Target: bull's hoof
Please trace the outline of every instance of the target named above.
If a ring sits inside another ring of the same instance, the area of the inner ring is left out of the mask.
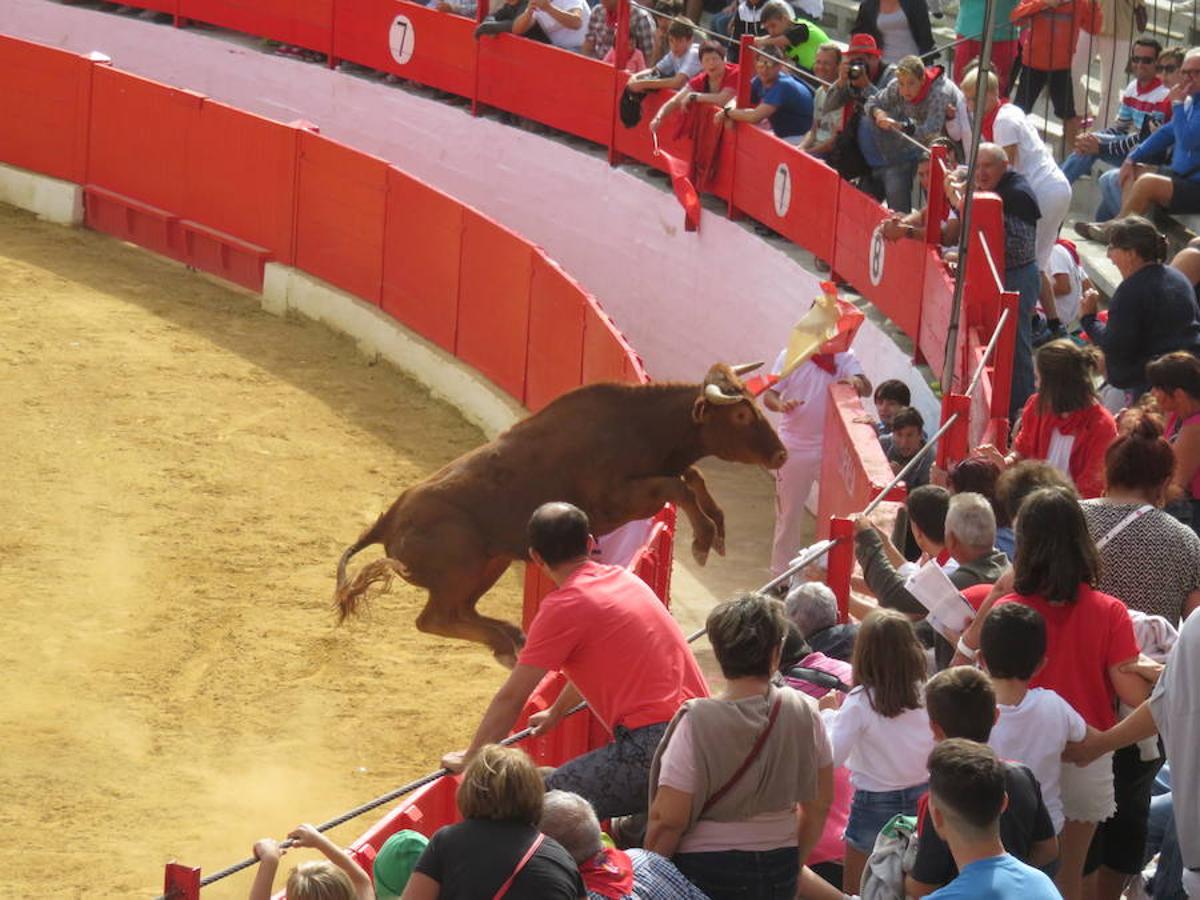
[[[504,653],[495,653],[494,657],[498,663],[508,670],[514,669],[517,663],[517,656],[515,652],[506,652]]]
[[[723,533],[718,533],[714,539],[712,545],[712,550],[722,557],[726,555],[726,551],[725,538]]]
[[[705,566],[710,552],[710,548],[697,542],[693,542],[692,547],[692,554],[696,563],[701,566]]]

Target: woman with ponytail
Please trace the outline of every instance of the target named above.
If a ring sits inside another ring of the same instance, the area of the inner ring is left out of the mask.
[[[1109,304],[1108,323],[1101,323],[1096,316],[1099,296],[1094,289],[1085,292],[1080,305],[1080,322],[1089,337],[1104,353],[1108,384],[1125,392],[1125,405],[1131,405],[1150,388],[1145,373],[1146,363],[1163,354],[1179,350],[1200,353],[1200,315],[1191,284],[1179,271],[1163,264],[1167,256],[1167,242],[1150,221],[1140,216],[1128,216],[1114,221],[1108,231],[1108,256],[1123,277]]]
[[[1099,497],[1104,488],[1104,454],[1118,432],[1113,417],[1097,400],[1092,378],[1097,364],[1095,351],[1081,348],[1069,340],[1056,340],[1041,346],[1034,357],[1039,390],[1030,397],[1022,411],[1012,452],[1005,456],[989,444],[979,449],[981,454],[1004,469],[1024,459],[1044,460],[1072,479],[1081,498]]]

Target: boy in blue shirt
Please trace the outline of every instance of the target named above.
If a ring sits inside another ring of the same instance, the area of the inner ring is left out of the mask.
[[[973,900],[1057,900],[1061,896],[1048,876],[1005,852],[999,833],[999,819],[1006,803],[1005,767],[988,746],[963,739],[956,738],[943,741],[936,746],[929,758],[930,782],[929,814],[936,832],[947,842],[960,873],[952,882],[928,895],[929,899],[969,898]]]
[[[800,143],[811,128],[813,120],[813,93],[806,85],[782,70],[783,52],[778,47],[758,48],[753,52],[757,74],[751,85],[751,100],[757,106],[746,109],[725,108],[716,113],[718,117],[724,116],[727,120],[755,123],[768,118],[775,136],[794,144]]]

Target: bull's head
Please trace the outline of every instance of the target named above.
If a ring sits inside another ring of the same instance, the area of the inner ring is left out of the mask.
[[[739,377],[763,365],[758,363],[735,366],[719,363],[710,368],[701,386],[701,391],[693,406],[693,419],[700,425],[702,442],[706,452],[728,461],[762,465],[773,470],[781,467],[786,460],[787,452],[771,424],[756,405],[754,396],[747,390]]]

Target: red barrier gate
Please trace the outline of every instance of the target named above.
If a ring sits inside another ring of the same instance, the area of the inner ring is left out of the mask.
[[[304,47],[329,54],[332,50],[334,0],[177,0],[179,17],[217,25],[244,33]]]

